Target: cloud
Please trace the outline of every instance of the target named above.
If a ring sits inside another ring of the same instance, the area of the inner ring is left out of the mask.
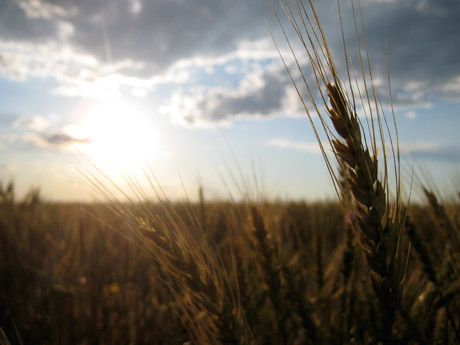
[[[108,65],[102,64],[90,55],[80,54],[74,51],[72,47],[51,42],[42,44],[10,42],[0,40],[0,72],[12,79],[22,82],[30,78],[51,78],[58,82],[58,86],[52,90],[55,94],[70,96],[79,96],[95,98],[105,98],[118,92],[124,87],[130,88],[148,88],[152,86],[152,81],[126,76],[131,71],[141,68],[142,64],[129,60],[121,61],[116,64]]]
[[[449,160],[456,161],[460,160],[460,147],[437,142],[400,142],[400,153],[403,157],[442,160]],[[287,138],[272,138],[265,143],[269,146],[283,149],[299,151],[314,154],[321,154],[321,151],[317,141],[293,141]],[[323,142],[326,152],[332,152],[329,142]],[[393,151],[389,145],[386,149],[387,154],[389,154]],[[381,146],[379,150],[380,154],[382,151]]]
[[[243,78],[234,83],[224,86],[218,84],[209,86],[203,85],[198,87],[182,88],[174,92],[163,104],[160,108],[161,113],[171,117],[173,121],[188,126],[206,126],[216,123],[227,124],[235,119],[261,119],[271,117],[305,117],[303,106],[284,66],[270,59],[266,59],[262,62],[256,59],[249,59],[244,69]],[[232,79],[233,74],[238,73],[238,67],[229,65],[233,67],[228,70],[226,64],[220,73],[220,80]],[[299,88],[306,93],[302,86],[300,77],[293,70],[293,74],[299,83]],[[292,62],[290,67],[294,67]]]
[[[285,149],[305,152],[315,154],[321,154],[321,150],[317,141],[293,141],[289,139],[285,138],[271,138],[267,143],[268,147],[269,146]],[[329,148],[329,144],[325,143]]]
[[[91,140],[87,138],[75,136],[68,132],[66,127],[59,129],[55,129],[47,127],[42,127],[43,123],[40,122],[39,117],[33,118],[24,117],[23,120],[19,121],[16,127],[23,129],[20,132],[4,134],[0,134],[0,146],[4,148],[6,147],[27,148],[27,149],[34,148],[58,150],[63,151],[72,149],[75,144],[90,144]],[[44,128],[44,130],[38,131],[38,128]]]
[[[460,161],[460,149],[457,145],[443,144],[435,142],[420,142],[418,143],[405,143],[401,144],[400,148],[401,154],[405,155],[412,158],[421,159],[439,160],[456,161]]]
[[[66,17],[68,14],[64,8],[60,6],[55,4],[49,3],[39,0],[21,0],[17,2],[19,7],[24,11],[25,15],[29,18],[35,19],[39,18],[46,19],[51,19],[57,17]]]
[[[10,146],[27,148],[34,147],[44,147],[43,141],[41,137],[36,133],[20,133],[22,134],[15,133],[6,134],[0,135],[0,141],[4,146],[12,147]]]
[[[410,119],[416,119],[417,117],[417,113],[414,111],[409,111],[406,113],[406,117]]]
[[[52,91],[55,95],[69,97],[86,97],[103,99],[128,94],[147,97],[157,91],[170,93],[170,101],[162,105],[163,112],[170,114],[175,121],[188,126],[217,123],[228,123],[237,118],[276,116],[298,116],[300,107],[289,87],[290,81],[282,67],[277,70],[270,70],[275,63],[282,66],[265,24],[266,17],[283,50],[283,38],[268,1],[257,1],[249,4],[244,0],[199,0],[181,1],[159,0],[154,1],[126,0],[97,1],[7,0],[0,3],[0,11],[11,9],[1,23],[0,48],[0,75],[21,82],[34,78],[51,79],[57,84]],[[460,3],[455,1],[415,0],[402,1],[379,0],[362,1],[367,41],[371,55],[374,80],[386,81],[385,22],[387,17],[390,68],[395,106],[417,105],[444,100],[460,101],[460,48],[458,44],[458,19],[460,15]],[[341,62],[343,54],[336,11],[331,11],[327,2],[317,2],[317,9],[327,35],[340,75],[345,76],[345,64]],[[359,71],[359,58],[355,51],[353,19],[349,4],[343,3],[343,13],[347,46],[355,67]],[[385,83],[377,86],[383,103],[389,103]],[[210,82],[210,76],[220,75],[220,79]],[[289,26],[280,10],[281,21]],[[261,70],[254,70],[253,65],[261,66]]]
[[[16,42],[36,42],[39,35],[41,42],[57,41],[57,26],[72,28],[71,34],[60,41],[69,45],[77,52],[91,56],[101,63],[116,63],[127,60],[141,61],[146,63],[142,72],[138,73],[143,77],[161,73],[168,69],[178,61],[191,59],[198,56],[213,57],[233,52],[243,40],[252,42],[269,36],[264,19],[272,15],[269,2],[258,2],[248,6],[245,1],[238,0],[228,4],[225,0],[202,1],[176,1],[162,0],[143,2],[136,0],[120,0],[102,1],[84,0],[76,2],[66,1],[59,2],[42,0],[24,0],[15,5],[3,22],[3,32],[8,33],[8,37]]]
[[[2,137],[3,140],[10,143],[36,147],[45,148],[60,148],[64,149],[73,144],[80,143],[88,143],[91,141],[86,138],[82,138],[71,134],[72,125],[66,125],[61,129],[53,128],[48,118],[40,115],[27,115],[15,119],[12,126],[18,132]]]
[[[394,95],[399,97],[394,101],[399,102],[417,103],[422,101],[453,100],[460,101],[459,86],[460,82],[460,67],[458,63],[460,56],[460,46],[454,42],[458,40],[458,19],[460,15],[460,5],[459,1],[415,0],[400,2],[368,8],[364,13],[369,50],[377,53],[372,55],[372,65],[375,72],[382,76],[386,74],[385,34],[385,20],[387,20],[390,70]],[[455,85],[446,90],[445,85]],[[365,17],[370,12],[370,18]]]
[[[48,128],[50,123],[49,122],[45,117],[38,115],[26,115],[28,116],[23,116],[16,119],[13,123],[13,128],[19,129],[23,129],[32,131],[39,132],[43,131]]]
[[[80,138],[74,137],[69,134],[60,132],[50,132],[52,133],[47,133],[42,135],[41,138],[48,144],[52,146],[57,146],[70,144],[75,143],[90,143],[90,140],[86,138]]]
[[[432,142],[403,142],[401,143],[400,144],[400,153],[404,155],[424,154],[429,153],[434,153],[442,151],[445,148],[440,143]]]

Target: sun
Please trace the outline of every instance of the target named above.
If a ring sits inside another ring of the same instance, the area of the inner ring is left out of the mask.
[[[99,104],[91,108],[85,115],[80,125],[72,129],[73,133],[71,135],[84,139],[78,148],[85,154],[94,159],[97,164],[105,166],[110,165],[119,169],[132,171],[138,168],[143,161],[150,161],[158,155],[159,149],[159,138],[158,133],[151,118],[139,112],[134,108],[125,103],[119,102],[111,102]]]

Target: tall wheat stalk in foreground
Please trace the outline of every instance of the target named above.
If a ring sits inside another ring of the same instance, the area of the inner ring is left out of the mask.
[[[350,1],[353,15],[360,70],[357,75],[350,62],[342,24],[340,1],[337,2],[342,35],[347,77],[345,86],[338,74],[320,21],[311,0],[305,4],[300,0],[293,0],[291,4],[284,0],[279,1],[308,58],[304,61],[300,58],[278,16],[277,17],[294,59],[294,67],[288,65],[287,61],[280,52],[281,57],[311,123],[336,190],[343,206],[353,212],[355,219],[353,228],[370,270],[373,288],[381,309],[382,331],[382,341],[387,344],[392,343],[392,327],[401,298],[405,262],[400,244],[400,238],[404,221],[403,209],[400,198],[400,183],[399,156],[396,125],[394,121],[396,144],[392,141],[389,127],[374,86],[369,59],[361,55],[362,44],[367,49],[361,7],[355,8],[354,0]],[[389,176],[391,164],[394,166],[395,187],[394,191],[395,201],[390,202]],[[391,150],[394,157],[390,165],[385,148],[385,132],[390,136]],[[328,155],[328,149],[320,139],[324,134],[331,148],[333,159]],[[361,109],[368,122],[363,123],[356,110]],[[314,121],[315,114],[319,117],[321,125],[317,127]],[[339,165],[339,174],[334,171],[334,164]],[[383,169],[379,170],[379,161],[383,161]],[[364,86],[363,91],[359,86],[360,81]],[[307,72],[306,63],[308,61],[310,68]],[[378,158],[378,152],[381,148],[382,154]],[[301,77],[296,79],[294,71]],[[341,175],[345,183],[339,180]]]

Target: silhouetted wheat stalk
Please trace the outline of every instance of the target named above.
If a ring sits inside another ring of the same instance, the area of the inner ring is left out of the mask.
[[[382,341],[390,344],[392,340],[392,327],[402,294],[402,285],[405,263],[400,245],[400,236],[403,228],[404,216],[400,202],[399,161],[398,144],[391,143],[394,158],[395,174],[395,201],[390,204],[388,179],[389,169],[385,149],[384,130],[390,132],[373,84],[370,63],[362,57],[359,49],[360,76],[364,84],[364,91],[360,90],[355,72],[350,65],[345,39],[343,41],[346,61],[348,90],[346,90],[336,69],[320,22],[311,0],[305,4],[300,0],[293,0],[291,5],[285,0],[279,0],[308,57],[308,61],[301,61],[283,26],[279,21],[295,62],[295,67],[301,76],[300,81],[295,79],[290,67],[280,52],[283,61],[311,123],[338,195],[345,207],[352,210],[355,217],[354,230],[366,259],[370,272],[373,287],[381,309],[382,331]],[[313,120],[314,113],[318,115],[321,122],[322,132],[327,138],[341,173],[337,174],[322,142],[320,132]],[[358,50],[363,43],[359,36],[354,4],[351,0]],[[361,107],[370,119],[365,126],[361,121],[356,110]],[[382,146],[383,177],[380,177],[378,150]],[[305,68],[305,62],[309,62],[314,78],[309,80]],[[367,50],[363,25],[361,25],[364,44]],[[339,18],[342,25],[341,7],[339,3]],[[322,105],[317,102],[318,98],[322,100]],[[340,182],[339,174],[345,182]],[[319,97],[314,97],[318,91]]]

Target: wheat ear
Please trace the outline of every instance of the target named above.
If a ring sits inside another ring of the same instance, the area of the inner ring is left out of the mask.
[[[279,1],[307,56],[307,65],[296,53],[288,34],[278,18],[280,25],[293,57],[293,64],[289,63],[278,50],[310,121],[337,193],[344,207],[353,211],[356,221],[353,228],[365,256],[369,268],[374,290],[382,312],[382,326],[381,341],[386,344],[393,343],[392,327],[401,298],[405,261],[402,257],[399,238],[403,227],[404,216],[400,202],[399,156],[396,124],[395,127],[396,145],[394,143],[373,83],[372,71],[368,58],[363,58],[361,54],[362,42],[367,51],[362,15],[359,8],[361,23],[357,19],[354,1],[350,1],[353,12],[355,33],[359,59],[360,75],[364,85],[363,91],[359,86],[358,78],[350,62],[342,22],[340,2],[338,2],[339,21],[341,25],[347,77],[347,92],[342,84],[317,13],[311,0],[305,1],[293,0],[291,5],[285,0]],[[389,132],[395,172],[395,193],[396,201],[392,204],[388,195],[389,173],[384,137],[385,129]],[[335,162],[333,164],[321,139],[325,136],[331,147]],[[379,178],[379,166],[378,149],[381,145],[383,153],[382,164],[383,178]],[[367,127],[360,122],[356,109],[362,108],[367,119]],[[321,125],[317,128],[314,114],[318,116]],[[298,77],[290,71],[294,68],[298,70]],[[339,165],[340,175],[335,172],[335,165]],[[317,103],[320,98],[326,111]],[[308,75],[305,70],[306,65],[311,68]],[[345,183],[341,183],[339,175],[343,176]],[[357,30],[361,24],[362,31]]]
[[[389,209],[385,187],[378,177],[378,160],[376,154],[371,154],[362,141],[359,120],[347,104],[346,99],[340,88],[331,84],[327,84],[327,93],[330,100],[330,105],[327,109],[335,130],[342,139],[331,139],[336,156],[342,159],[344,164],[341,168],[345,171],[346,188],[352,193],[352,207],[354,211],[357,223],[356,231],[370,270],[373,287],[383,314],[385,327],[390,331],[394,320],[396,311],[400,302],[402,290],[401,284],[400,263],[398,257],[400,226],[398,219],[389,217]]]

